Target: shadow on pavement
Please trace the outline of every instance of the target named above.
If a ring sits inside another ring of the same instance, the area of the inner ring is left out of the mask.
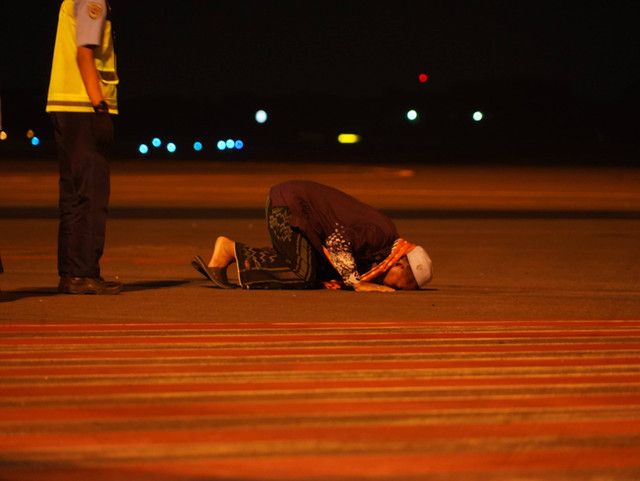
[[[0,303],[7,302],[11,302],[27,298],[38,297],[49,297],[58,295],[57,288],[55,287],[38,287],[36,288],[24,288],[19,290],[9,291],[3,290],[0,294]]]
[[[162,280],[160,281],[144,281],[133,283],[128,283],[124,284],[123,288],[123,292],[128,292],[149,290],[182,286],[193,282],[190,280]]]
[[[56,287],[28,287],[23,289],[9,291],[3,290],[0,293],[0,303],[17,301],[28,298],[39,297],[50,297],[64,294],[58,294]],[[192,283],[192,280],[162,280],[160,281],[144,281],[133,283],[128,283],[124,285],[123,292],[128,292],[149,290],[176,287]]]

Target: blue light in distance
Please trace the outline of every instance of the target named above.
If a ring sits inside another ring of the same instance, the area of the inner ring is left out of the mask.
[[[235,143],[235,148],[239,150],[241,150],[244,146],[244,145],[243,141],[239,140],[236,140]]]
[[[483,113],[479,111],[477,111],[473,113],[473,120],[477,122],[481,121],[483,118]]]
[[[233,139],[228,139],[226,142],[226,147],[229,149],[233,149],[235,147],[235,143]]]
[[[36,146],[40,144],[40,141],[38,137],[35,136],[31,138],[31,144],[34,146]]]
[[[139,148],[138,149],[141,154],[147,154],[149,150],[149,147],[145,144],[140,144]]]
[[[406,116],[408,120],[413,121],[417,119],[418,115],[417,111],[413,109],[412,109],[407,112]]]
[[[173,153],[175,152],[177,148],[175,144],[171,142],[167,144],[167,151],[171,153]]]
[[[158,138],[157,137],[153,139],[152,142],[153,147],[160,147],[162,145],[162,141]]]
[[[226,149],[226,142],[223,140],[221,140],[217,142],[217,148],[222,151]]]
[[[266,122],[268,117],[266,111],[262,110],[258,110],[255,115],[255,119],[258,123],[262,124]]]
[[[204,145],[200,142],[195,142],[193,145],[193,149],[198,152],[202,150],[203,146]]]

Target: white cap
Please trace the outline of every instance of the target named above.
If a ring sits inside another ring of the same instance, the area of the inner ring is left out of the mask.
[[[432,263],[430,258],[426,251],[420,246],[416,246],[406,255],[413,274],[419,288],[427,284],[431,280],[433,276]]]

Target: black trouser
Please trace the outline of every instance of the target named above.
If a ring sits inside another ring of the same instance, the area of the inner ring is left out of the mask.
[[[51,114],[58,151],[60,176],[59,185],[59,205],[60,217],[58,237],[58,270],[60,275],[67,274],[78,277],[100,277],[100,261],[104,248],[108,201],[110,192],[110,176],[108,160],[108,154],[113,138],[113,125],[108,114],[55,112]]]

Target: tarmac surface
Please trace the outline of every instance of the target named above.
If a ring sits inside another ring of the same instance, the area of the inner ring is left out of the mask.
[[[272,318],[340,319],[433,319],[528,318],[605,319],[637,318],[640,312],[640,168],[434,165],[381,165],[358,163],[305,163],[121,161],[112,164],[112,195],[102,275],[125,282],[125,292],[116,298],[62,296],[56,294],[56,217],[57,175],[55,162],[15,161],[0,164],[3,188],[0,192],[0,251],[5,269],[0,284],[3,293],[0,319],[81,318],[89,313],[99,319],[151,318],[170,321],[184,319],[268,320]],[[207,260],[217,234],[251,244],[268,245],[262,208],[270,185],[291,178],[311,179],[335,186],[390,214],[403,237],[426,247],[434,262],[435,276],[428,289],[418,292],[397,292],[390,295],[316,291],[300,292],[268,292],[224,291],[212,288],[188,263],[196,253]]]
[[[56,293],[57,174],[55,161],[0,162],[0,251],[5,271],[0,278],[0,481],[196,481],[339,481],[640,480],[640,169],[620,167],[376,164],[329,160],[323,163],[118,161],[112,164],[112,197],[102,275],[124,281],[125,291],[119,296],[69,296]],[[207,259],[218,234],[251,244],[268,244],[262,209],[270,185],[296,177],[331,184],[390,214],[405,239],[424,245],[434,261],[435,279],[422,291],[383,293],[339,291],[256,291],[216,289],[189,265],[195,253]]]

